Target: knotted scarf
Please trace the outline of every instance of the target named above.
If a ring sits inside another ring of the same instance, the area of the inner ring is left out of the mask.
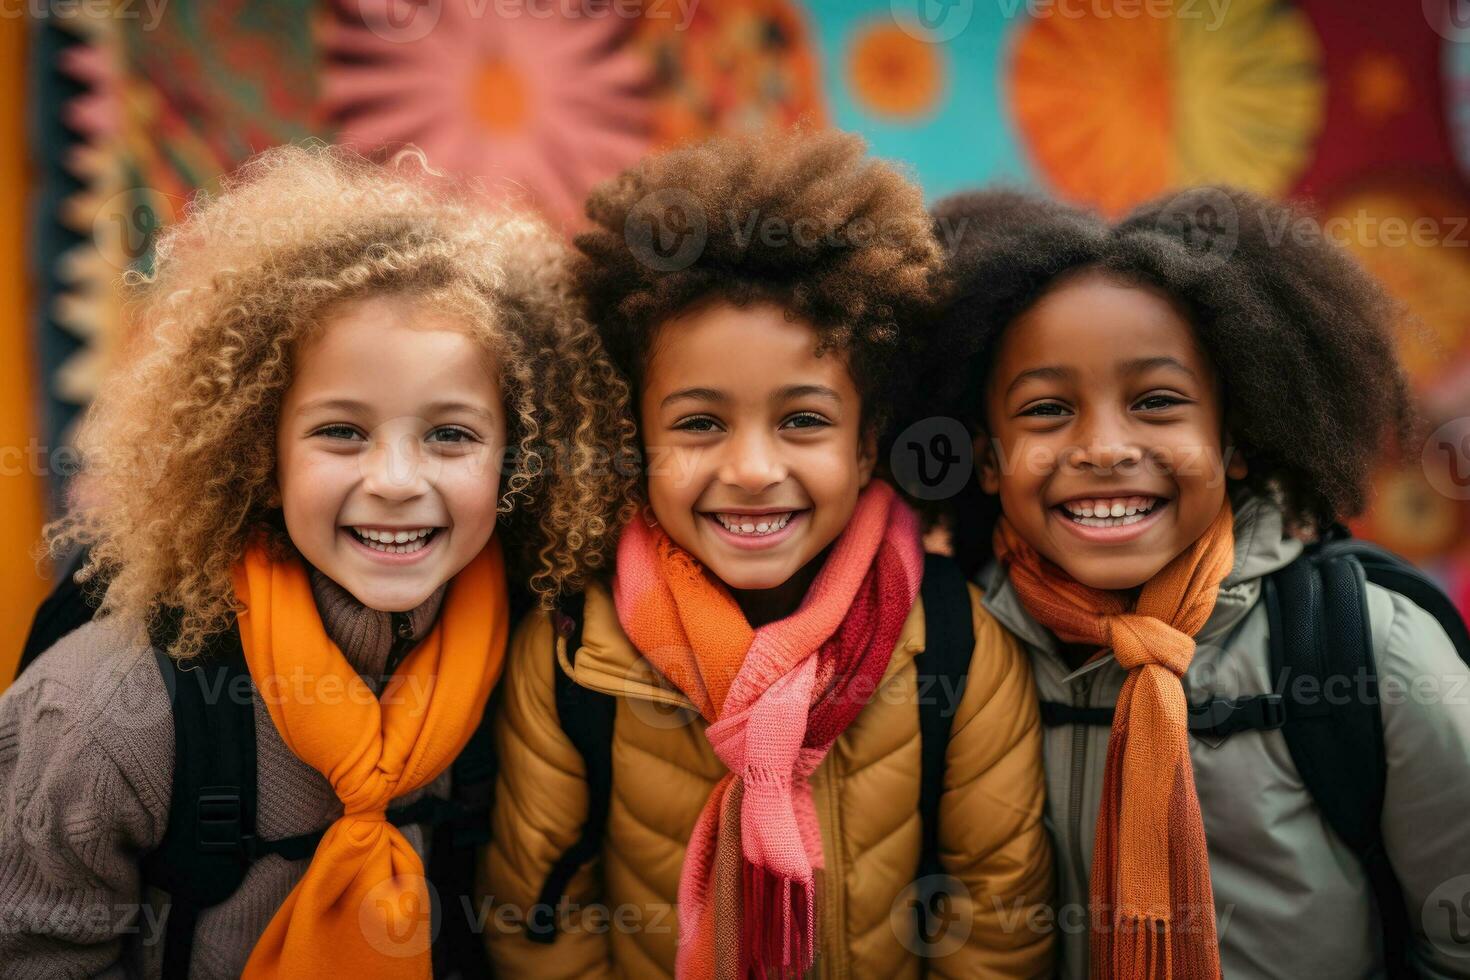
[[[714,788],[692,832],[679,886],[680,935],[676,971],[681,980],[787,976],[808,969],[816,951],[815,872],[823,867],[822,842],[808,778],[871,697],[884,674],[918,592],[923,563],[917,518],[886,483],[874,480],[860,495],[853,518],[836,540],[796,613],[753,630],[728,589],[660,529],[634,520],[620,537],[614,593],[619,619],[628,637],[662,675],[688,697],[709,724],[705,736],[729,771]]]
[[[1107,753],[1090,880],[1092,977],[1217,980],[1221,973],[1206,839],[1189,755],[1188,706],[1181,681],[1195,653],[1195,636],[1213,610],[1220,584],[1233,566],[1233,515],[1228,499],[1204,534],[1143,585],[1135,603],[1125,593],[1089,588],[1037,553],[1003,517],[993,538],[997,558],[1008,565],[1010,581],[1023,605],[1037,621],[1065,641],[1111,648],[1118,664],[1128,672],[1117,702]]]
[[[498,540],[494,540],[451,580],[436,625],[403,662],[379,700],[327,635],[316,608],[306,568],[299,559],[272,560],[261,543],[253,542],[234,570],[235,591],[245,608],[237,620],[249,672],[284,742],[297,757],[325,775],[342,804],[345,813],[327,828],[305,873],[283,902],[254,948],[245,970],[245,977],[430,977],[430,901],[421,859],[399,829],[384,819],[390,801],[431,782],[453,762],[477,726],[503,661],[508,624],[505,572]]]

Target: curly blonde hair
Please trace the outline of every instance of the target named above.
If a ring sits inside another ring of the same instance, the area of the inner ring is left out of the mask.
[[[260,532],[278,555],[293,553],[275,498],[275,432],[280,404],[293,376],[293,352],[336,304],[369,295],[410,295],[462,320],[467,334],[499,360],[508,421],[506,475],[498,508],[509,559],[544,607],[608,564],[637,476],[627,390],[568,286],[566,246],[532,216],[492,208],[473,186],[448,180],[429,169],[421,154],[407,150],[381,166],[340,147],[313,144],[269,149],[226,179],[218,196],[199,195],[180,222],[159,237],[152,271],[123,277],[140,335],[135,356],[116,370],[89,409],[76,439],[85,463],[85,490],[69,515],[45,527],[47,547],[54,556],[87,544],[88,558],[78,577],[102,593],[99,615],[121,614],[149,628],[166,615],[178,628],[168,653],[182,660],[199,653],[207,636],[231,627],[237,608],[230,571],[250,536]]]

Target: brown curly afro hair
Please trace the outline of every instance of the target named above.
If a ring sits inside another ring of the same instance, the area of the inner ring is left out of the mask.
[[[917,330],[927,324],[943,262],[919,188],[890,165],[868,158],[861,138],[841,132],[796,130],[719,137],[656,154],[594,190],[586,205],[594,227],[574,240],[582,255],[575,274],[610,355],[637,391],[658,328],[671,318],[710,300],[742,305],[769,301],[816,328],[819,352],[842,351],[863,401],[864,420],[881,432],[915,364]]]
[[[934,209],[935,222],[948,235],[947,307],[939,321],[929,361],[948,380],[945,407],[978,431],[984,422],[984,392],[1002,331],[1065,276],[1087,268],[1161,289],[1183,305],[1223,385],[1227,429],[1250,466],[1242,486],[1278,499],[1292,525],[1309,533],[1364,510],[1372,470],[1387,452],[1408,445],[1418,428],[1410,390],[1397,358],[1393,330],[1399,311],[1378,284],[1342,249],[1322,235],[1298,235],[1293,229],[1317,227],[1292,207],[1228,186],[1203,186],[1143,205],[1114,225],[1091,213],[1025,192],[1003,190],[962,193],[943,200]],[[974,520],[974,500],[956,503],[960,523]],[[969,544],[985,535],[971,528]]]

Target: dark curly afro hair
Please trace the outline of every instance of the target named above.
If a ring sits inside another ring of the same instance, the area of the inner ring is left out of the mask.
[[[947,238],[949,299],[935,331],[930,368],[946,376],[945,406],[977,431],[984,423],[984,393],[1000,335],[1064,275],[1096,268],[1127,282],[1153,285],[1173,297],[1187,313],[1223,385],[1227,430],[1250,466],[1243,486],[1279,500],[1292,526],[1309,533],[1364,510],[1371,472],[1387,451],[1399,451],[1413,440],[1418,425],[1408,383],[1396,355],[1393,326],[1400,312],[1382,289],[1346,252],[1320,234],[1299,234],[1297,230],[1318,228],[1294,208],[1235,188],[1206,185],[1149,203],[1112,225],[1091,213],[1027,193],[1005,190],[962,193],[936,204],[935,223]],[[955,503],[962,524],[975,500]]]
[[[671,318],[712,300],[738,305],[769,301],[816,328],[818,352],[842,351],[861,397],[865,421],[882,433],[922,351],[916,332],[929,324],[944,262],[919,188],[891,166],[867,157],[862,139],[835,131],[785,131],[719,137],[655,154],[593,191],[586,206],[594,227],[574,240],[583,257],[575,275],[612,358],[637,390],[658,328]]]

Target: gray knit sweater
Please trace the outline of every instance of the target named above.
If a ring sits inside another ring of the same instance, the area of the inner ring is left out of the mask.
[[[151,651],[144,645],[128,642],[119,626],[103,619],[76,630],[45,653],[0,698],[0,978],[155,977],[160,974],[167,897],[140,885],[140,859],[160,842],[166,824],[173,772],[173,728],[169,701]],[[192,957],[191,978],[237,978],[259,936],[309,863],[269,855],[254,864],[237,893],[200,916]],[[255,697],[259,834],[272,839],[309,832],[327,825],[342,810],[326,779],[287,749],[259,696]],[[312,568],[312,591],[326,631],[376,692],[393,640],[390,614],[365,608],[340,586]],[[436,620],[445,590],[443,586],[409,615],[415,639],[423,636]],[[424,856],[425,838],[420,827],[405,827],[406,838]],[[448,794],[447,772],[429,788],[437,795]]]

